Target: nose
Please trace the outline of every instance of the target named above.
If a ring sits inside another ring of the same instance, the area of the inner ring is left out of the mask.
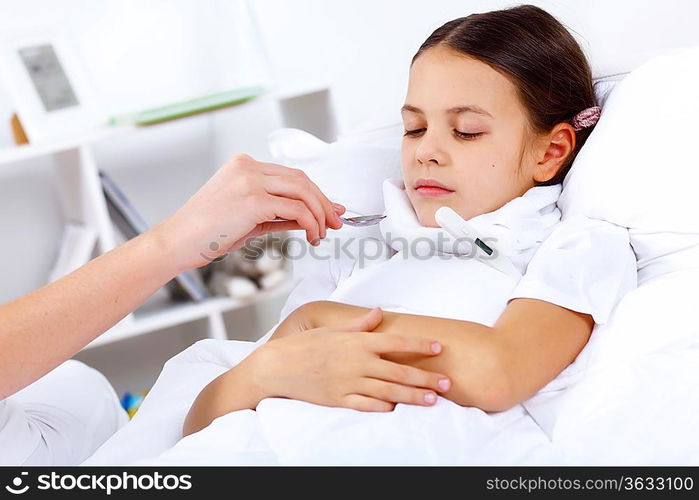
[[[426,131],[419,140],[419,143],[415,151],[415,158],[418,164],[422,166],[426,165],[439,166],[446,165],[447,157],[446,153],[440,144],[438,138]]]

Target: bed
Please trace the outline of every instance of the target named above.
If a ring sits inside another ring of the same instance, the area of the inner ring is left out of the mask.
[[[699,167],[693,145],[699,106],[699,46],[658,55],[629,73],[597,78],[596,90],[603,109],[602,118],[578,156],[566,180],[559,204],[565,218],[577,215],[600,219],[627,228],[637,261],[639,286],[621,298],[606,324],[596,325],[588,344],[570,367],[525,403],[503,412],[487,413],[477,408],[463,408],[441,397],[433,408],[398,405],[393,413],[371,414],[283,399],[264,399],[256,410],[237,411],[219,418],[205,429],[180,441],[181,424],[194,398],[207,383],[258,347],[268,335],[256,342],[203,340],[171,359],[132,422],[110,439],[85,464],[214,464],[218,465],[261,464],[606,464],[699,464],[699,327],[694,319],[695,297],[699,296],[699,205],[694,192],[699,180]],[[271,150],[278,162],[304,169],[326,193],[355,213],[380,212],[380,182],[399,169],[395,126],[328,144],[300,130],[281,130],[269,137]],[[322,299],[328,290],[319,285],[304,292],[301,284],[282,312],[282,317],[303,301]],[[304,261],[295,263],[295,273],[302,278],[323,280],[321,267]],[[359,162],[367,173],[361,198],[348,179]]]

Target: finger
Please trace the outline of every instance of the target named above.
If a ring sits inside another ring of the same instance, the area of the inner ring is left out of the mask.
[[[326,213],[326,220],[329,226],[338,229],[342,227],[343,223],[338,217],[346,211],[346,207],[338,203],[330,202],[317,185],[304,173],[304,176],[313,192],[321,203]],[[256,162],[258,167],[263,174],[273,176],[289,176],[291,172],[304,172],[297,169],[293,169],[280,165],[272,163]]]
[[[259,236],[264,235],[268,233],[272,233],[276,232],[296,230],[303,229],[296,221],[267,221],[259,224]]]
[[[321,205],[325,215],[328,224],[335,229],[342,227],[342,223],[339,219],[332,204],[313,181],[301,170],[289,168],[278,164],[258,162],[259,169],[266,175],[277,176],[287,178],[291,176],[300,175],[304,180]]]
[[[328,199],[320,189],[310,178],[306,177],[312,191],[321,203],[325,212],[327,225],[335,229],[342,227],[342,224],[332,202]]]
[[[377,353],[403,352],[421,354],[433,356],[441,352],[441,345],[439,342],[424,338],[406,336],[397,334],[382,333],[365,337],[364,341],[368,343],[368,348]]]
[[[364,314],[350,322],[343,327],[337,328],[338,331],[344,331],[367,332],[373,331],[381,322],[383,318],[383,311],[377,307],[369,311],[368,313]]]
[[[288,176],[279,176],[267,175],[263,177],[263,185],[266,191],[271,194],[301,201],[309,208],[318,222],[321,238],[325,238],[326,234],[326,214],[321,203],[317,198],[314,192],[305,180],[300,181],[296,178]],[[335,217],[334,210],[331,205],[330,209],[333,213],[333,217]]]
[[[365,315],[360,318],[359,331],[371,332],[382,322],[383,318],[383,312],[381,308],[375,307]]]
[[[437,394],[433,391],[428,389],[413,387],[377,379],[369,378],[364,378],[359,383],[357,390],[360,394],[387,402],[411,404],[425,406],[431,406],[437,401]]]
[[[344,213],[345,209],[342,205],[338,205],[342,210],[338,213],[334,203],[330,201],[313,181],[309,179],[311,185],[311,189],[315,192],[318,199],[320,199],[323,206],[326,211],[326,221],[329,226],[335,229],[341,228],[343,224],[339,218],[339,214]]]
[[[270,197],[269,209],[273,211],[275,217],[279,217],[297,222],[306,232],[308,241],[314,244],[318,244],[319,234],[319,229],[317,220],[305,204],[298,200],[273,195],[269,195]]]
[[[451,380],[445,375],[398,363],[382,359],[377,362],[368,364],[367,367],[366,375],[373,378],[393,382],[407,386],[428,388],[440,393],[448,391],[451,386]]]
[[[388,412],[394,410],[395,404],[378,399],[369,397],[359,394],[349,394],[344,397],[342,402],[344,407],[367,412]]]

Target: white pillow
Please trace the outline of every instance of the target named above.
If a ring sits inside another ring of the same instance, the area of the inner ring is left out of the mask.
[[[275,162],[286,166],[303,170],[319,187],[328,198],[345,206],[349,215],[363,215],[383,213],[384,208],[383,203],[382,184],[385,179],[401,177],[400,152],[401,133],[396,126],[364,134],[345,137],[333,143],[327,143],[307,132],[297,129],[285,128],[274,131],[268,138],[270,151]]]
[[[559,203],[564,218],[579,214],[603,220],[629,228],[632,245],[638,260],[639,284],[662,274],[684,268],[699,267],[699,158],[695,149],[699,109],[699,46],[654,57],[630,73],[613,88],[605,102],[600,120],[581,150],[564,182],[564,188]]]

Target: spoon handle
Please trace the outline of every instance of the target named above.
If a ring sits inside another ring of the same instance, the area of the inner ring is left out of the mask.
[[[345,218],[347,217],[339,217],[343,223],[348,225],[358,227],[362,227],[371,226],[377,224],[387,216],[380,214],[374,215],[360,216]],[[279,217],[271,220],[270,222],[284,221],[288,219],[286,219]]]

